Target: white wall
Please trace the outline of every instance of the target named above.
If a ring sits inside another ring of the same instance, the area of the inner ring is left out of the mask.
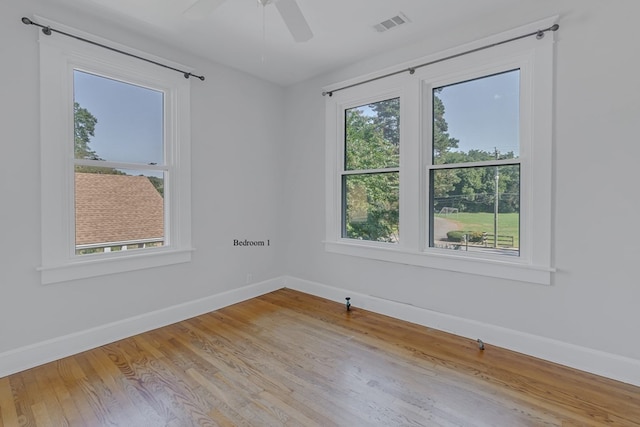
[[[283,89],[250,76],[195,58],[97,19],[82,20],[82,14],[48,6],[45,0],[2,1],[0,8],[0,142],[0,195],[0,354],[49,340],[240,288],[246,285],[248,272],[252,275],[251,283],[261,282],[282,276],[283,265],[278,255],[280,238],[278,217],[282,195],[282,178],[279,165],[282,149],[282,108]],[[194,67],[196,74],[205,74],[206,81],[193,80],[191,93],[192,129],[192,192],[193,244],[196,249],[191,263],[43,286],[36,269],[40,264],[39,77],[37,27],[22,25],[20,18],[37,14],[127,45]],[[233,247],[233,238],[254,240],[271,239],[271,247],[253,248]]]
[[[312,283],[334,287],[362,296],[371,296],[417,306],[431,313],[466,320],[470,323],[505,329],[525,337],[539,337],[538,342],[554,343],[566,350],[577,345],[584,354],[617,356],[635,369],[635,382],[640,378],[640,342],[637,338],[640,324],[640,282],[636,263],[640,262],[640,238],[636,230],[639,204],[637,165],[640,154],[638,118],[640,114],[640,62],[635,31],[640,5],[636,0],[576,0],[519,2],[499,16],[487,17],[463,28],[453,27],[445,36],[376,57],[348,68],[288,88],[286,97],[289,146],[286,179],[290,228],[285,268],[291,276]],[[328,253],[323,250],[324,224],[324,100],[321,94],[322,87],[416,58],[556,14],[561,16],[557,42],[557,66],[554,117],[555,121],[554,162],[549,168],[554,184],[553,207],[553,263],[557,269],[551,286],[536,285],[382,262]]]
[[[367,60],[284,90],[254,78],[202,60],[95,19],[83,22],[79,13],[48,6],[46,0],[3,1],[0,16],[0,201],[0,355],[21,356],[26,348],[128,319],[243,289],[249,272],[254,282],[267,282],[286,274],[302,282],[337,287],[337,294],[350,293],[410,304],[430,312],[505,329],[527,336],[619,357],[629,366],[640,367],[640,345],[638,338],[640,287],[634,263],[640,259],[635,234],[638,192],[634,169],[640,154],[637,126],[640,67],[634,31],[640,5],[636,0],[573,0],[516,2],[500,16],[485,16],[433,39]],[[319,94],[323,86],[435,52],[555,14],[561,15],[558,37],[555,115],[555,161],[549,168],[554,180],[554,263],[558,270],[551,286],[534,285],[342,256],[324,252],[324,98]],[[36,268],[40,263],[39,107],[37,30],[20,23],[20,17],[38,14],[193,67],[208,80],[192,82],[193,220],[195,254],[191,263],[52,285],[41,286]],[[233,238],[272,239],[270,248],[233,248]]]

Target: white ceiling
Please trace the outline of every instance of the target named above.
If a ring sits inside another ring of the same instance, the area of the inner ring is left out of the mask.
[[[461,29],[481,21],[486,22],[487,33],[504,30],[548,16],[544,7],[563,2],[556,0],[296,0],[315,36],[310,40],[302,43],[294,42],[275,6],[271,4],[263,8],[256,0],[227,0],[209,15],[196,20],[188,18],[184,13],[196,0],[48,0],[49,5],[55,4],[105,20],[111,20],[174,46],[210,60],[244,71],[280,85],[286,86],[341,67],[384,51],[400,48],[405,45],[440,37],[455,29]],[[400,13],[406,15],[411,22],[383,33],[377,32],[372,26]],[[512,23],[507,20],[501,28],[497,16],[511,19]]]

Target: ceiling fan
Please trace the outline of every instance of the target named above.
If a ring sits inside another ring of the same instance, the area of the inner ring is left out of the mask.
[[[265,7],[270,4],[274,4],[278,10],[293,37],[296,42],[304,42],[309,40],[314,36],[300,8],[295,0],[257,0],[259,5]],[[218,7],[227,0],[197,0],[191,6],[184,11],[184,15],[193,19],[203,19],[212,13]]]

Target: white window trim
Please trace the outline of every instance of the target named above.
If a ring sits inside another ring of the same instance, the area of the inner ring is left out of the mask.
[[[477,52],[416,70],[414,74],[404,73],[336,92],[326,99],[326,222],[325,249],[330,252],[391,262],[539,284],[550,284],[553,269],[551,262],[551,187],[553,96],[553,56],[554,32],[547,32],[540,41],[533,36]],[[521,68],[521,153],[521,245],[519,258],[468,252],[461,255],[455,251],[432,248],[428,246],[428,202],[431,126],[430,113],[421,100],[431,97],[431,88],[509,69]],[[339,180],[344,134],[343,111],[348,108],[388,98],[390,93],[401,97],[400,161],[400,242],[396,244],[347,239],[341,237],[341,188]],[[556,16],[429,57],[416,60],[406,66],[432,61],[551,26],[558,20]],[[323,88],[327,92],[359,81],[354,79]],[[361,81],[368,80],[376,75],[362,76]],[[383,70],[378,75],[383,75],[393,70]]]
[[[191,243],[190,142],[190,83],[182,74],[133,58],[54,33],[51,37],[40,33],[41,153],[41,206],[42,263],[39,268],[42,284],[46,284],[181,263],[191,261]],[[73,146],[68,143],[73,140],[73,68],[98,74],[163,91],[165,103],[165,155],[168,178],[165,190],[165,237],[166,245],[162,247],[77,256],[75,250]],[[38,21],[64,31],[181,69],[185,67],[39,17]]]

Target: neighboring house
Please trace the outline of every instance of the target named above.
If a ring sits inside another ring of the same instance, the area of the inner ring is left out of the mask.
[[[78,253],[86,253],[128,249],[162,245],[164,237],[163,198],[147,177],[88,173],[75,173],[76,249]]]

